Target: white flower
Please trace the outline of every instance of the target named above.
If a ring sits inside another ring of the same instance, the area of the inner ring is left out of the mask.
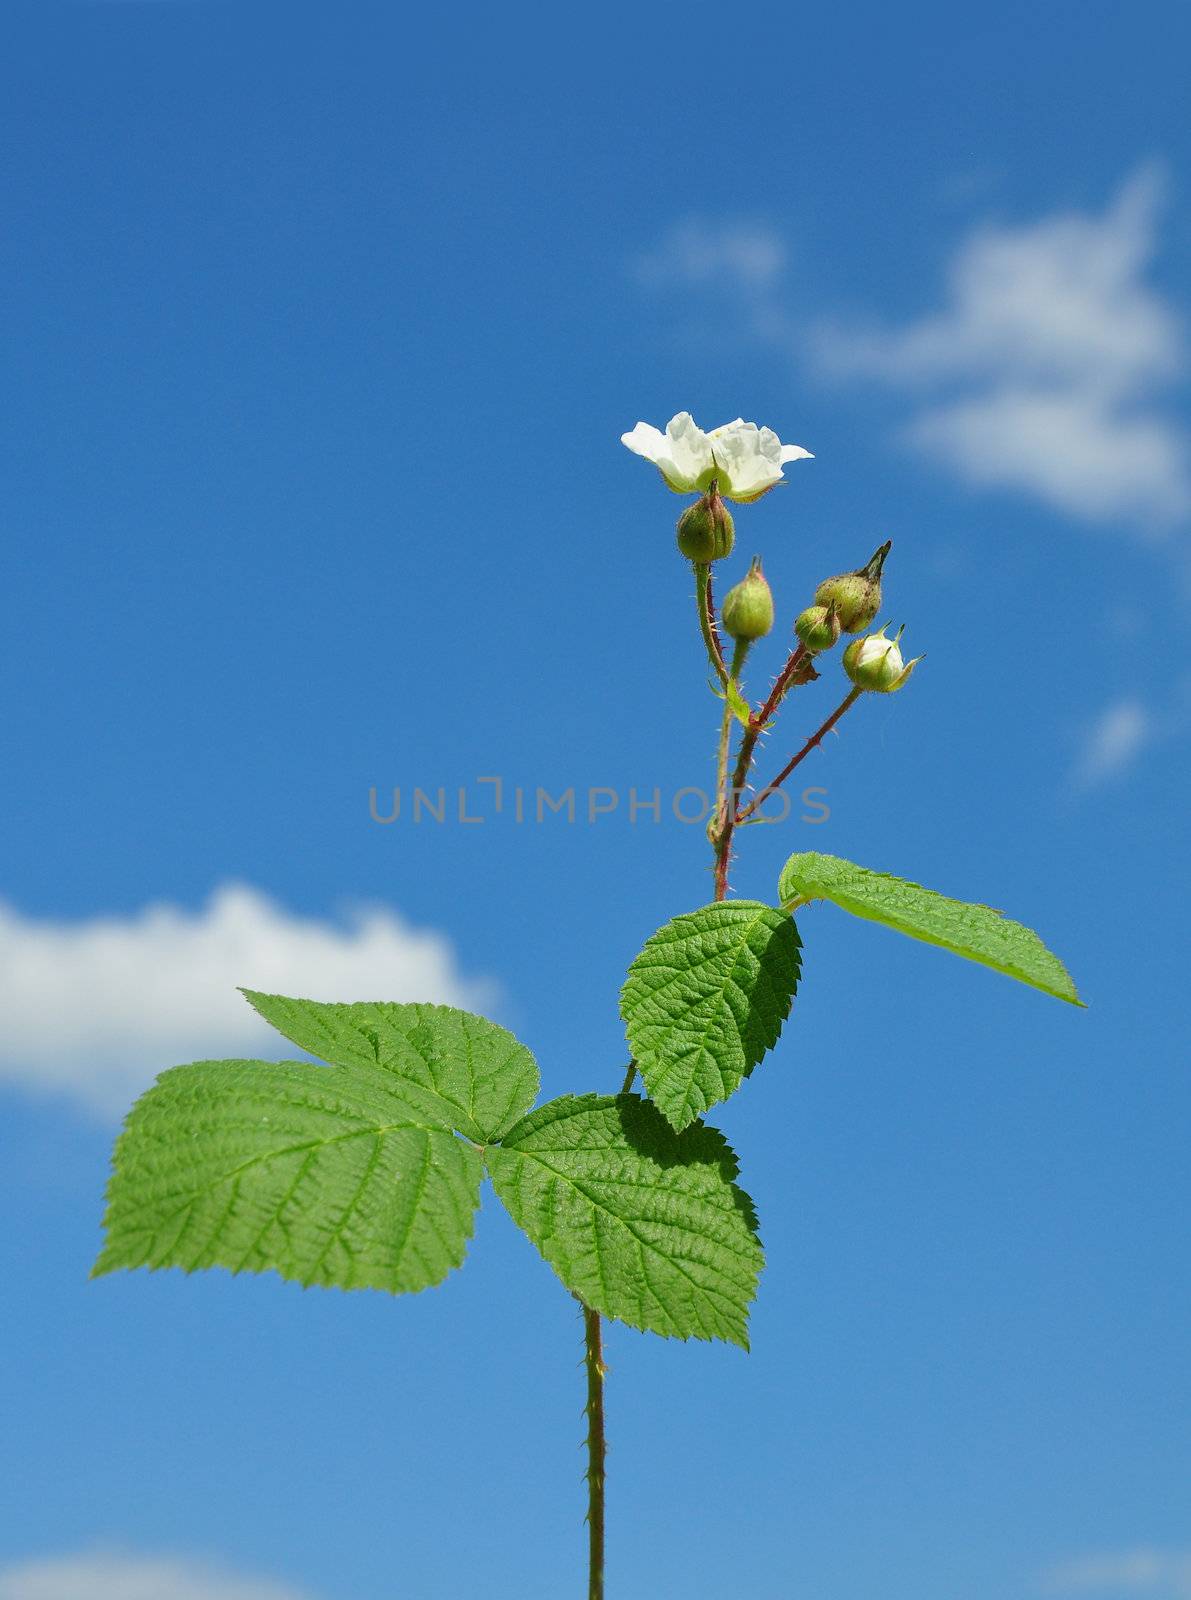
[[[795,445],[783,445],[773,430],[739,419],[706,433],[697,427],[689,413],[683,412],[670,419],[665,432],[639,421],[631,433],[622,434],[622,442],[631,450],[656,465],[668,486],[677,493],[704,491],[715,478],[722,497],[741,502],[755,501],[782,480],[782,468],[787,462],[812,457],[810,452]]]

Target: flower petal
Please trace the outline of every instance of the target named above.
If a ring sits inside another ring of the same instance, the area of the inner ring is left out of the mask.
[[[666,438],[659,429],[642,421],[638,421],[633,430],[621,435],[621,442],[633,452],[656,464],[660,455],[666,451]]]
[[[673,417],[667,426],[666,435],[670,468],[663,467],[663,472],[672,487],[685,491],[706,487],[713,473],[714,464],[709,437],[697,426],[689,413],[683,412]]]
[[[913,672],[924,656],[919,656],[906,663],[901,674],[891,688],[890,693],[901,689],[909,679]]]
[[[639,421],[631,432],[620,436],[626,447],[656,465],[670,489],[682,494],[707,489],[715,479],[724,498],[746,503],[758,499],[782,480],[782,465],[793,460],[811,458],[811,453],[799,446],[783,445],[774,431],[738,417],[706,433],[698,427],[690,413],[681,411],[670,420],[664,433],[651,425]]]
[[[754,498],[780,479],[779,442],[769,429],[759,430],[755,424],[738,421],[718,431],[711,440],[717,466],[720,470],[720,491],[730,498]]]
[[[683,418],[694,428],[693,421],[684,413],[674,420],[665,434],[651,425],[639,421],[631,433],[622,434],[621,441],[626,447],[657,466],[668,486],[676,492],[689,492],[696,487],[696,475],[686,471],[675,460],[676,441],[670,436],[672,427]],[[676,448],[685,455],[686,446],[680,442]]]

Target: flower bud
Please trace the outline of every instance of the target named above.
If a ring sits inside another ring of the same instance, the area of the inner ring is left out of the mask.
[[[734,526],[732,517],[719,494],[717,485],[714,481],[701,499],[686,509],[679,518],[677,526],[677,543],[682,554],[696,564],[705,565],[729,555],[734,545]]]
[[[746,576],[725,595],[722,607],[722,620],[727,631],[734,639],[751,641],[764,637],[772,630],[774,623],[774,603],[772,593],[762,571],[760,557],[755,557]]]
[[[865,566],[852,572],[841,574],[823,581],[815,591],[816,604],[827,606],[835,604],[842,632],[859,633],[871,624],[881,606],[881,575],[884,562],[891,547],[891,541],[886,541]]]
[[[840,636],[841,626],[838,613],[834,604],[828,605],[813,605],[802,612],[796,620],[794,627],[799,640],[809,652],[818,653],[832,648]]]
[[[843,661],[846,672],[856,687],[863,690],[885,693],[894,692],[903,686],[922,657],[915,658],[905,664],[898,644],[905,628],[900,628],[893,641],[886,639],[884,626],[879,632],[853,641],[844,652]]]

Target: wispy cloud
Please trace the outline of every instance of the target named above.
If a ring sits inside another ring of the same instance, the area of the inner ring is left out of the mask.
[[[654,248],[639,257],[633,265],[638,280],[650,288],[670,287],[739,289],[754,296],[771,288],[781,275],[786,263],[786,247],[780,235],[770,225],[745,220],[718,222],[692,216],[676,224]]]
[[[639,283],[676,301],[672,315],[684,327],[718,296],[715,325],[782,349],[836,380],[876,380],[909,396],[913,410],[901,441],[973,487],[1021,492],[1084,522],[1161,532],[1191,517],[1191,433],[1169,401],[1189,370],[1183,315],[1151,278],[1165,185],[1158,169],[1146,166],[1129,178],[1101,213],[1062,211],[1022,225],[982,224],[960,243],[945,269],[940,308],[901,325],[823,320],[808,338],[788,307],[788,251],[781,231],[762,219],[726,221],[689,216],[632,264]]]
[[[1134,697],[1124,697],[1111,702],[1093,721],[1087,732],[1077,765],[1075,777],[1077,788],[1093,787],[1123,774],[1158,737],[1158,722],[1153,712],[1140,700]]]
[[[1186,340],[1180,315],[1149,278],[1164,185],[1158,173],[1149,167],[1132,176],[1101,215],[1062,212],[1021,227],[981,226],[962,244],[948,266],[943,307],[900,327],[821,326],[815,343],[820,366],[838,377],[877,379],[908,393],[917,409],[904,434],[909,443],[974,486],[1017,489],[1082,520],[1162,528],[1182,520],[1191,512],[1191,454],[1187,430],[1166,404],[1168,392],[1187,372]]]
[[[1185,736],[1191,723],[1191,677],[1185,675],[1168,684],[1158,698],[1144,699],[1136,693],[1123,693],[1110,700],[1083,728],[1072,776],[1076,789],[1092,788],[1127,774],[1144,755],[1161,745]]]
[[[309,1600],[308,1596],[293,1588],[262,1579],[245,1578],[196,1562],[100,1552],[30,1561],[0,1570],[0,1600]]]
[[[161,1068],[185,1061],[241,1053],[278,1057],[287,1051],[236,991],[238,985],[326,1000],[418,1000],[481,1008],[493,999],[492,986],[463,979],[450,942],[436,932],[412,928],[388,908],[358,907],[336,922],[295,915],[249,887],[232,885],[221,888],[196,912],[168,903],[150,905],[130,915],[64,920],[34,918],[0,903],[0,1010],[6,1021],[0,1040],[0,1082],[38,1093],[61,1093],[101,1115],[119,1113]]]
[[[1155,1600],[1191,1600],[1191,1551],[1165,1551],[1143,1548],[1131,1551],[1090,1556],[1057,1566],[1043,1577],[1043,1590],[1052,1594],[1105,1594],[1112,1600],[1122,1600],[1123,1596],[1143,1595]]]

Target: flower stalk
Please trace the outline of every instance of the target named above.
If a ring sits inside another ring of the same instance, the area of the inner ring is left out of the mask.
[[[838,723],[864,691],[855,686],[844,700],[786,765],[755,797],[749,804],[737,812],[736,821],[738,825],[747,821],[786,780],[796,768]]]
[[[728,682],[728,672],[716,621],[710,563],[695,563],[697,605],[700,627],[709,662],[722,688],[726,690]]]
[[[728,824],[728,812],[735,802],[735,796],[729,792],[728,774],[734,713],[726,694],[717,749],[716,772],[716,803],[709,829],[709,836],[718,861],[719,840]],[[735,643],[729,674],[729,688],[739,689],[744,664],[752,643],[750,639],[738,639]],[[724,898],[719,891],[719,880],[717,875],[717,898]]]

